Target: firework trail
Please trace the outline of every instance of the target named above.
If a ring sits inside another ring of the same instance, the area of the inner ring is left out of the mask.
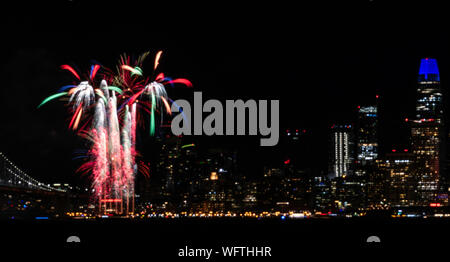
[[[104,100],[98,100],[94,120],[94,127],[92,131],[93,137],[93,145],[91,153],[93,160],[94,166],[92,171],[93,181],[93,188],[99,198],[105,198],[109,194],[108,189],[106,185],[108,184],[109,170],[108,147],[108,135],[106,127],[107,123],[105,118],[106,116],[106,112]]]
[[[92,187],[94,191],[96,200],[99,204],[100,209],[107,209],[107,203],[103,201],[123,199],[126,203],[127,213],[128,213],[130,198],[134,198],[134,177],[135,173],[134,168],[134,148],[131,143],[132,118],[127,105],[121,133],[118,119],[117,106],[117,97],[114,90],[110,96],[106,82],[103,80],[101,84],[100,92],[104,92],[96,102],[96,107],[90,134],[90,139],[93,144],[89,153],[92,160],[84,165],[84,169],[92,168]],[[120,213],[122,213],[123,204],[120,205]],[[118,202],[115,200],[116,209],[118,209]],[[110,102],[105,105],[105,100]]]
[[[131,117],[131,130],[130,134],[131,138],[131,144],[133,155],[137,152],[135,152],[136,138],[136,103],[134,103],[132,104]]]
[[[127,207],[128,209],[130,197],[134,196],[134,159],[131,138],[132,140],[131,132],[132,128],[131,117],[128,106],[125,107],[124,121],[122,129],[122,154],[123,164],[122,168],[123,176],[122,175],[123,180],[122,184],[123,188],[124,196],[127,202]]]
[[[111,174],[113,194],[114,199],[119,199],[121,195],[121,187],[122,177],[121,179],[122,171],[121,166],[122,162],[121,155],[121,145],[119,125],[116,106],[117,102],[117,98],[113,91],[113,93],[109,100],[108,114],[109,124],[109,151],[111,170]]]

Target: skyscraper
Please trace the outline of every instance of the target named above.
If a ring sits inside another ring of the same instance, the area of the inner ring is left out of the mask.
[[[358,111],[357,134],[357,159],[358,163],[362,166],[369,165],[374,163],[378,156],[378,148],[377,129],[378,117],[377,110],[377,106],[360,106]]]
[[[378,156],[378,138],[377,134],[378,122],[378,108],[377,103],[373,105],[365,106],[358,106],[358,110],[356,126],[357,152],[356,157],[355,172],[356,176],[352,179],[355,184],[354,189],[360,197],[365,197],[366,205],[372,207],[378,207],[383,201],[383,196],[380,192],[380,188],[383,188],[383,176],[378,171],[376,163]],[[356,185],[360,186],[359,190]],[[376,98],[378,101],[378,94]]]
[[[332,177],[341,177],[351,175],[353,174],[353,164],[354,160],[353,153],[353,148],[354,144],[352,130],[352,125],[333,125],[332,128],[331,147],[331,151],[330,172]]]
[[[437,123],[442,123],[443,111],[442,94],[440,86],[440,79],[439,72],[436,59],[426,58],[421,60],[418,79],[417,98],[416,115],[417,119],[435,119]]]
[[[167,207],[167,204],[171,205],[171,208],[175,207],[174,203],[179,201],[177,194],[175,194],[176,185],[175,181],[177,177],[181,177],[178,174],[180,158],[181,146],[181,138],[177,136],[169,136],[163,140],[159,154],[159,161],[156,165],[156,172],[160,177],[161,181],[160,188],[160,197],[163,202],[165,207]]]
[[[424,206],[435,200],[438,192],[443,158],[442,150],[443,142],[443,106],[439,72],[436,59],[425,58],[421,60],[418,79],[416,110],[416,120],[411,121],[412,147],[415,165],[414,172],[414,176],[417,182],[417,201],[416,205]]]

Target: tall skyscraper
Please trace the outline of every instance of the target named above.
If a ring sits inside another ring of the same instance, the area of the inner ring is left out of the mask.
[[[434,119],[438,123],[442,123],[443,111],[442,94],[440,86],[440,79],[439,72],[436,59],[429,58],[425,58],[421,60],[418,79],[417,98],[416,115],[417,119]]]
[[[179,158],[181,150],[181,138],[176,136],[171,136],[164,139],[159,153],[159,161],[156,165],[156,172],[160,177],[161,181],[160,196],[161,200],[165,203],[164,207],[165,206],[170,203],[172,209],[174,207],[173,203],[178,202],[175,198],[178,198],[177,194],[175,194],[176,185],[175,178],[177,178],[179,166],[180,158]]]
[[[355,171],[356,176],[353,179],[355,186],[353,187],[357,195],[358,195],[366,201],[365,205],[372,207],[379,207],[383,201],[383,196],[380,192],[380,188],[383,188],[383,177],[378,171],[376,163],[378,156],[378,134],[377,130],[378,126],[378,107],[376,103],[375,105],[365,106],[358,106],[358,116],[356,124],[356,133],[357,149]],[[378,101],[378,94],[376,98]]]
[[[332,125],[331,147],[331,151],[330,172],[332,177],[341,177],[346,176],[353,175],[353,161],[354,163],[353,150],[354,144],[352,130],[352,125]]]
[[[358,111],[357,132],[357,159],[358,163],[362,166],[369,165],[374,163],[378,156],[378,148],[377,127],[378,119],[377,106],[360,106]]]
[[[436,59],[426,58],[421,60],[418,80],[416,110],[416,120],[411,121],[412,143],[412,148],[415,162],[414,175],[417,182],[417,205],[425,206],[435,200],[438,192],[443,158],[442,150],[443,142],[443,106],[439,72]]]

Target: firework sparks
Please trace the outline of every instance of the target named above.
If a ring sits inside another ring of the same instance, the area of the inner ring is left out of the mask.
[[[140,56],[134,64],[130,63],[130,58],[125,56],[121,57],[117,74],[109,73],[103,74],[99,86],[95,79],[100,69],[108,70],[97,64],[91,66],[87,80],[81,81],[80,75],[69,65],[62,65],[61,68],[72,73],[80,83],[67,85],[60,88],[57,93],[46,98],[39,104],[38,108],[53,100],[65,97],[73,113],[68,127],[78,131],[78,134],[92,142],[91,147],[86,156],[80,157],[88,159],[78,170],[83,173],[91,173],[92,187],[96,201],[99,203],[99,213],[103,213],[112,208],[119,214],[134,213],[134,184],[135,176],[139,172],[148,177],[150,169],[147,163],[136,159],[136,132],[138,120],[142,120],[138,115],[139,109],[150,114],[150,134],[155,135],[157,118],[156,111],[161,112],[160,121],[163,122],[163,111],[171,116],[171,108],[170,103],[174,103],[168,96],[164,85],[183,84],[192,88],[192,84],[189,80],[181,78],[173,80],[160,73],[154,79],[144,78],[143,63],[149,52]],[[160,51],[156,54],[153,66],[153,74],[158,67],[162,52]],[[93,117],[88,116],[93,112]]]

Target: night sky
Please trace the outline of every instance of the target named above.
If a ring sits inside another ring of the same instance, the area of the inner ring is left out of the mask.
[[[414,118],[416,80],[420,58],[428,56],[438,60],[445,100],[449,100],[448,87],[450,54],[449,29],[445,27],[445,17],[438,12],[443,7],[420,4],[413,6],[393,6],[369,1],[355,5],[330,5],[323,3],[312,6],[253,6],[245,7],[231,4],[205,7],[189,6],[166,7],[129,5],[93,6],[75,1],[50,7],[41,5],[42,12],[35,12],[32,7],[14,7],[1,17],[4,47],[0,72],[2,82],[0,101],[1,112],[0,149],[16,164],[35,178],[50,182],[63,181],[78,182],[78,175],[73,173],[80,163],[72,160],[76,150],[85,148],[85,144],[67,128],[70,117],[62,103],[54,101],[37,110],[37,106],[46,97],[73,80],[70,74],[59,69],[60,64],[76,65],[80,71],[86,72],[92,60],[113,68],[121,54],[138,55],[145,51],[164,50],[159,69],[170,76],[188,78],[194,83],[194,89],[188,90],[181,88],[167,89],[172,98],[187,98],[195,91],[202,91],[204,99],[279,99],[281,107],[281,130],[288,128],[305,128],[312,133],[313,146],[298,148],[299,152],[310,152],[304,163],[325,170],[327,166],[329,130],[332,123],[345,121],[353,123],[357,106],[375,103],[375,96],[379,94],[380,112],[380,139],[381,153],[394,148],[407,148],[409,132],[403,118]],[[258,147],[259,137],[213,137],[201,139],[202,143],[237,146],[244,158],[242,168],[250,173],[274,156],[270,149]],[[148,59],[147,69],[152,67],[152,59]]]

